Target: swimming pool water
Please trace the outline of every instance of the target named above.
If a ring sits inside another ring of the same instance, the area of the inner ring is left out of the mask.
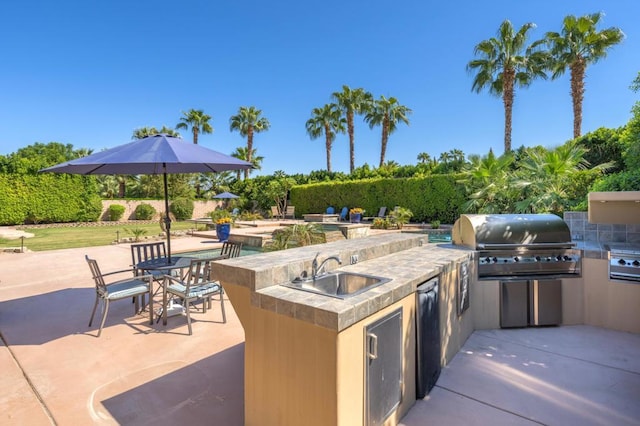
[[[180,253],[180,255],[197,258],[201,258],[214,257],[220,254],[220,247],[215,249],[203,250],[192,251]],[[262,253],[263,252],[260,248],[256,247],[252,247],[248,248],[247,247],[243,247],[240,252],[240,256],[245,256]]]

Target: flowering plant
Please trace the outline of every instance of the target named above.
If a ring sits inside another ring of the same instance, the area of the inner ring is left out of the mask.
[[[364,213],[364,210],[361,208],[353,208],[348,212],[351,214],[360,214]]]
[[[232,219],[229,217],[222,217],[216,220],[216,224],[220,225],[224,224],[228,224],[232,222]]]

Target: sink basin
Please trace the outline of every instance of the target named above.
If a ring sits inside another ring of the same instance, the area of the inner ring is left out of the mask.
[[[335,272],[326,274],[318,277],[314,280],[310,279],[306,280],[294,281],[290,283],[283,284],[284,286],[310,292],[338,298],[343,299],[356,295],[390,281],[391,279],[365,274],[346,272]]]

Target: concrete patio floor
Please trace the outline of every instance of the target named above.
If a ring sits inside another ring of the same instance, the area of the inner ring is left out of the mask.
[[[130,263],[129,244],[122,245],[18,254],[0,254],[0,368],[3,386],[0,392],[0,424],[23,425],[51,425],[103,424],[144,425],[151,424],[240,425],[244,423],[243,384],[244,332],[231,306],[227,301],[227,324],[222,324],[218,302],[205,314],[193,314],[193,335],[188,337],[185,317],[171,317],[166,328],[162,323],[149,325],[147,315],[134,315],[132,302],[113,302],[101,338],[96,338],[97,327],[87,328],[95,293],[84,255],[96,258],[104,271],[126,268]],[[444,368],[435,387],[425,399],[417,402],[400,423],[405,426],[431,425],[542,424],[558,425],[589,424],[625,425],[640,424],[640,336],[588,326],[476,331],[449,365]],[[172,240],[173,252],[214,248],[218,246],[212,239],[185,237]]]

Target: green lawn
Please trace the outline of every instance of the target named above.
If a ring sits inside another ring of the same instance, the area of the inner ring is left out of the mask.
[[[157,236],[161,231],[159,224],[127,224],[112,226],[100,226],[40,228],[25,229],[26,232],[34,234],[34,238],[24,238],[24,246],[31,251],[39,251],[96,246],[109,245],[115,241],[118,231],[120,239],[135,237],[130,231],[134,229],[143,229],[147,232],[142,236]],[[171,226],[172,231],[183,231],[195,228],[194,224],[190,222],[173,222]],[[0,249],[10,247],[20,247],[21,239],[9,240],[0,238]]]

